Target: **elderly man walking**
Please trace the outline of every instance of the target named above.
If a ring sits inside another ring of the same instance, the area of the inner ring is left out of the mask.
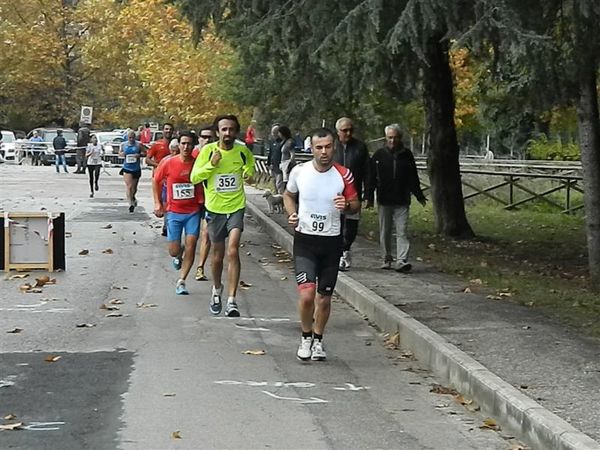
[[[385,127],[385,146],[377,150],[371,158],[370,171],[370,181],[367,191],[367,208],[373,207],[374,192],[377,192],[378,213],[379,221],[380,243],[383,259],[382,269],[391,269],[393,259],[391,251],[392,225],[395,225],[396,235],[396,260],[395,271],[400,272],[409,272],[412,267],[408,260],[410,244],[407,237],[407,229],[411,199],[411,195],[415,196],[420,203],[425,207],[426,199],[421,189],[415,161],[412,152],[404,147],[402,143],[402,132],[399,124],[392,124]]]
[[[334,161],[349,169],[353,173],[355,186],[358,196],[359,202],[363,201],[363,186],[368,185],[369,169],[369,155],[368,150],[365,144],[354,136],[354,128],[353,121],[347,117],[340,117],[336,123],[337,139],[335,148]],[[351,267],[351,247],[356,238],[358,230],[360,215],[360,209],[353,213],[345,212],[342,223],[343,251],[339,263],[339,270],[346,271]]]

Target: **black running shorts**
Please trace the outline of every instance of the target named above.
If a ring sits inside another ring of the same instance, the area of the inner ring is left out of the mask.
[[[294,247],[293,245],[296,279],[299,290],[300,289],[317,287],[317,292],[322,295],[327,296],[332,296],[336,284],[340,257],[342,252],[342,236],[317,236],[304,234],[296,232],[294,238]]]

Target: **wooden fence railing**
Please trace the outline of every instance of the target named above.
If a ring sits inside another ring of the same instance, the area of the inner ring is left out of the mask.
[[[463,190],[463,198],[467,200],[479,197],[484,197],[500,204],[505,209],[510,210],[529,203],[542,202],[566,214],[571,214],[583,208],[581,195],[573,196],[574,193],[583,194],[581,167],[581,163],[533,162],[515,162],[509,161],[477,162],[468,160],[460,162]],[[266,164],[266,157],[255,156],[256,178],[260,181],[268,181],[271,177],[270,171]],[[417,159],[417,166],[424,191],[430,190],[430,185],[427,174],[425,161]],[[309,160],[312,156],[308,154],[297,155],[300,160]]]

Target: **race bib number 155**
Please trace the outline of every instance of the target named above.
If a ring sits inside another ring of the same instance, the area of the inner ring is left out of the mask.
[[[173,199],[178,200],[183,200],[190,199],[194,198],[195,190],[193,184],[189,183],[174,183],[172,188],[173,192]]]

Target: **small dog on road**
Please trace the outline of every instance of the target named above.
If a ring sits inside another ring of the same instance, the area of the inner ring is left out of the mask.
[[[283,213],[283,196],[280,194],[273,194],[270,190],[266,190],[263,194],[262,197],[266,198],[269,206],[269,212],[272,213],[276,212],[279,213]]]

